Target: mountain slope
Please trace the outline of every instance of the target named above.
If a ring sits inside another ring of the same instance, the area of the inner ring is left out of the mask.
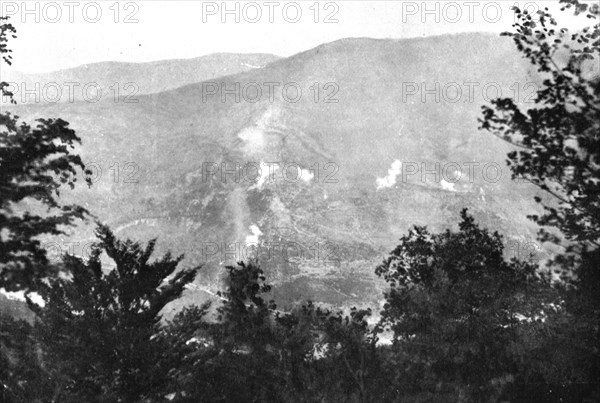
[[[460,210],[466,206],[484,226],[497,230],[517,242],[534,240],[537,229],[525,216],[538,211],[533,199],[535,188],[513,182],[504,162],[510,145],[477,129],[480,107],[497,87],[507,96],[513,96],[517,84],[523,97],[528,84],[539,85],[539,79],[507,39],[485,34],[466,34],[401,40],[347,39],[330,43],[265,66],[214,80],[230,91],[238,85],[243,95],[222,94],[206,83],[196,83],[160,93],[140,96],[138,103],[109,102],[26,105],[11,108],[26,120],[36,117],[60,117],[70,122],[83,139],[82,156],[103,173],[91,190],[80,188],[63,196],[83,204],[123,235],[145,240],[158,236],[160,249],[186,254],[186,263],[206,263],[203,278],[218,284],[220,271],[215,267],[253,255],[244,245],[252,241],[267,242],[259,252],[262,263],[277,286],[273,294],[285,306],[305,298],[337,305],[376,305],[382,293],[372,270],[412,224],[427,225],[436,230],[455,225]],[[254,168],[271,162],[294,163],[302,169],[302,176],[296,180],[293,167],[273,169],[273,179],[257,182],[211,173],[225,162],[230,169],[236,163],[248,167],[247,176],[253,177]],[[439,175],[404,174],[399,171],[423,167],[430,170],[440,163]],[[91,231],[82,229],[71,237],[84,244]],[[272,99],[267,95],[267,83],[279,83]],[[420,88],[434,89],[438,83],[439,93],[421,96]],[[494,170],[482,171],[483,166],[500,168],[502,176],[495,179]],[[302,89],[302,96],[294,102],[294,87]],[[257,86],[264,92],[259,96],[255,91]],[[192,290],[186,299],[195,299]],[[280,91],[287,84],[287,95]]]

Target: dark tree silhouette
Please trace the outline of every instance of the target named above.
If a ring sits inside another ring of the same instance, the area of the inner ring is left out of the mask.
[[[391,287],[385,294],[386,303],[382,315],[382,324],[394,331],[394,346],[398,355],[398,362],[415,385],[411,392],[433,393],[453,401],[467,398],[471,401],[485,401],[493,396],[499,397],[505,386],[514,381],[518,366],[512,350],[522,343],[518,333],[530,321],[540,321],[551,302],[559,303],[546,281],[537,274],[535,266],[514,259],[509,262],[504,260],[502,238],[497,232],[492,233],[479,227],[463,209],[458,232],[447,231],[437,234],[431,233],[424,227],[416,227],[400,239],[400,243],[386,260],[375,270]]]
[[[369,329],[366,319],[371,311],[354,309],[347,315],[316,306],[310,302],[289,312],[278,311],[272,301],[267,302],[265,298],[270,290],[262,271],[254,261],[227,267],[226,289],[221,293],[215,317],[208,318],[209,304],[185,309],[160,331],[159,337],[170,349],[166,351],[157,368],[158,372],[168,376],[170,381],[162,393],[171,397],[173,402],[283,402],[371,402],[390,401],[396,394],[384,374],[376,347],[377,335]]]
[[[600,23],[571,34],[566,28],[558,29],[556,20],[546,11],[538,11],[539,22],[525,12],[515,9],[518,21],[514,26],[517,31],[502,34],[512,37],[518,49],[535,66],[544,78],[543,84],[537,92],[535,107],[524,110],[510,98],[492,100],[493,107],[484,106],[480,127],[516,146],[517,150],[508,155],[513,176],[530,182],[553,196],[550,200],[537,199],[544,207],[546,213],[541,217],[531,216],[538,224],[558,228],[568,239],[595,249],[600,245],[600,79],[598,70],[594,75],[584,69],[585,63],[597,63],[600,58]],[[598,4],[583,4],[576,0],[560,0],[568,8],[574,7],[576,14],[584,13],[589,20],[596,20],[600,15]],[[549,233],[544,232],[544,240],[555,239]],[[561,56],[567,53],[567,62],[561,61]]]
[[[503,34],[512,37],[520,52],[537,68],[544,80],[537,93],[535,106],[524,110],[511,99],[496,99],[491,107],[483,107],[482,128],[516,146],[516,150],[508,155],[513,176],[525,179],[546,192],[547,197],[535,199],[545,208],[545,215],[530,217],[543,227],[540,231],[540,240],[562,244],[566,249],[549,263],[561,277],[567,311],[555,323],[548,322],[547,327],[555,329],[556,337],[548,344],[571,351],[562,359],[564,372],[577,373],[565,382],[576,385],[580,390],[595,389],[595,400],[600,399],[600,302],[598,291],[600,287],[600,112],[600,73],[597,68],[600,58],[600,6],[596,3],[584,3],[577,0],[561,0],[562,10],[571,9],[577,15],[583,15],[594,25],[575,32],[557,26],[557,22],[546,10],[538,12],[538,20],[517,8],[516,31]]]
[[[54,401],[67,402],[135,402],[152,393],[157,383],[166,382],[165,373],[158,379],[148,376],[166,347],[153,340],[160,318],[159,314],[166,304],[180,297],[186,285],[193,281],[198,269],[182,270],[176,269],[183,257],[174,258],[168,253],[160,259],[150,261],[156,243],[152,240],[145,248],[133,241],[119,241],[107,227],[99,226],[97,233],[99,241],[92,249],[89,261],[70,256],[63,257],[68,275],[50,279],[39,286],[38,291],[46,304],[42,307],[29,300],[29,306],[37,315],[35,331],[43,350],[45,366],[49,368],[56,386]],[[103,267],[101,260],[103,253],[114,262],[115,267]]]
[[[61,205],[58,198],[61,186],[66,185],[73,187],[77,179],[78,169],[85,170],[84,165],[78,155],[73,154],[74,147],[80,140],[68,123],[60,119],[38,119],[35,128],[24,123],[18,124],[18,117],[3,111],[0,115],[0,287],[9,290],[31,289],[39,279],[47,275],[50,267],[45,251],[41,246],[39,237],[43,235],[58,235],[64,233],[64,228],[85,217],[88,213],[84,208],[74,205]],[[15,38],[16,29],[10,24],[5,22],[8,17],[0,17],[0,53],[4,62],[11,65],[11,52],[7,44],[9,35]],[[8,96],[12,101],[12,95],[6,89],[7,83],[3,82],[0,85],[0,96]],[[25,207],[23,203],[37,201],[39,213],[35,213],[31,207]],[[87,177],[88,185],[92,184]]]

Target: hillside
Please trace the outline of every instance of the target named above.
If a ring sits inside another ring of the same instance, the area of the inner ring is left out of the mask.
[[[499,87],[505,96],[515,96],[515,83],[524,102],[539,79],[517,53],[510,39],[484,34],[457,35],[400,40],[344,39],[257,68],[218,78],[229,89],[255,82],[264,93],[259,97],[251,84],[239,101],[232,95],[211,94],[215,88],[199,82],[157,93],[139,96],[138,104],[108,101],[16,106],[10,108],[27,121],[37,117],[60,117],[68,121],[83,139],[82,157],[103,171],[91,190],[81,187],[63,197],[81,203],[123,235],[143,240],[159,237],[159,249],[186,254],[186,264],[206,263],[202,278],[217,289],[221,272],[215,268],[240,258],[241,250],[226,245],[254,241],[284,244],[288,253],[262,254],[262,263],[277,286],[273,293],[284,307],[306,298],[336,305],[376,305],[381,294],[372,270],[414,223],[438,230],[456,225],[460,209],[467,206],[481,223],[516,242],[534,241],[537,228],[525,217],[537,211],[531,186],[512,182],[504,161],[510,145],[477,129],[481,105],[487,102],[481,88],[488,88],[489,100]],[[207,169],[237,163],[250,168],[273,162],[296,163],[304,172],[296,181],[293,167],[284,181],[282,168],[273,171],[275,179],[257,183],[241,179],[224,182],[218,174],[207,176]],[[441,175],[400,174],[407,166],[431,169],[439,162]],[[92,234],[88,227],[73,234],[72,239],[84,244]],[[265,91],[267,82],[280,83],[271,101]],[[439,82],[439,100],[432,94],[421,97],[420,88],[434,89]],[[496,180],[493,168],[483,174],[483,166],[500,166],[502,176]],[[302,97],[293,103],[295,85],[302,89]],[[287,83],[289,88],[286,100],[280,89]],[[194,290],[188,291],[187,300],[195,300]],[[121,175],[115,177],[116,162]],[[314,88],[320,89],[317,101]]]

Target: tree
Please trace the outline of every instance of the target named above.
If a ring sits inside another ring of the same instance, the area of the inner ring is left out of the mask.
[[[18,116],[14,116],[8,112],[0,113],[0,287],[9,290],[27,290],[33,288],[37,281],[48,274],[50,266],[45,250],[41,246],[39,237],[43,235],[59,235],[64,233],[64,228],[87,216],[87,211],[79,205],[62,205],[58,198],[61,186],[66,185],[73,187],[77,179],[78,169],[86,170],[80,157],[72,152],[75,145],[81,140],[63,119],[38,119],[35,129],[24,123],[18,124]],[[9,17],[0,17],[0,53],[4,62],[11,64],[10,50],[7,45],[9,35],[15,38],[16,29],[10,23],[1,23]],[[35,212],[22,203],[36,201],[40,211],[46,209],[45,214]],[[8,96],[12,101],[12,94],[6,90],[7,83],[0,82],[0,96]],[[86,177],[86,182],[91,185],[90,179]]]
[[[13,39],[17,37],[16,36],[16,31],[15,27],[11,24],[4,21],[7,21],[9,17],[0,16],[0,55],[2,60],[9,65],[13,64],[12,63],[12,55],[9,54],[13,52],[7,45],[9,34]],[[10,98],[13,103],[15,101],[11,98],[13,94],[6,90],[8,83],[4,82],[0,82],[0,96],[5,96]]]
[[[31,324],[22,319],[16,320],[11,316],[0,313],[0,401],[7,403],[39,402],[39,396],[51,396],[53,392],[53,385],[40,359],[41,352],[34,336]]]
[[[341,311],[333,312],[317,308],[315,316],[316,330],[320,335],[317,345],[324,358],[315,361],[313,365],[318,372],[321,382],[317,382],[317,388],[327,392],[327,401],[340,401],[361,403],[372,402],[391,401],[398,397],[389,381],[380,352],[377,351],[378,334],[378,328],[370,329],[367,319],[371,314],[371,309],[359,309],[352,307],[348,315]]]
[[[415,227],[400,239],[400,243],[383,263],[376,268],[376,273],[388,283],[390,288],[385,294],[386,303],[382,315],[382,324],[394,331],[394,346],[400,363],[408,376],[404,387],[407,393],[433,394],[454,401],[484,401],[494,396],[498,397],[506,385],[513,381],[518,369],[517,361],[512,352],[513,347],[520,345],[519,328],[541,320],[552,302],[558,303],[549,288],[547,279],[536,273],[536,266],[515,260],[504,261],[502,238],[497,232],[492,233],[479,227],[465,209],[462,213],[458,232],[447,231],[437,234],[431,233],[424,227]]]
[[[275,402],[284,401],[283,375],[276,370],[279,366],[278,341],[275,332],[275,303],[264,301],[263,296],[271,290],[260,267],[255,262],[245,263],[241,262],[236,266],[227,266],[226,289],[219,293],[220,297],[216,320],[209,324],[205,320],[206,307],[188,309],[177,315],[174,321],[161,333],[165,339],[167,344],[177,346],[175,356],[182,357],[180,362],[171,362],[163,372],[169,372],[176,381],[169,386],[168,390],[175,393],[173,400],[180,402],[195,402],[199,401],[222,402],[238,401],[253,402]]]
[[[531,216],[539,225],[557,227],[567,239],[595,249],[600,246],[600,147],[600,76],[592,77],[582,69],[587,61],[598,62],[600,56],[600,23],[569,35],[566,28],[556,29],[557,21],[546,11],[538,12],[539,22],[526,12],[515,8],[517,20],[515,33],[507,32],[502,35],[512,37],[518,49],[538,70],[544,78],[542,86],[537,92],[535,106],[524,111],[510,97],[492,100],[493,107],[484,106],[481,128],[514,145],[519,149],[508,154],[508,162],[514,177],[523,179],[537,186],[553,197],[551,201],[536,198],[544,207],[546,213],[541,217]],[[575,0],[560,0],[568,8],[574,7],[576,14],[585,13],[588,19],[597,19],[600,15],[598,4],[588,5]],[[566,63],[561,63],[559,55],[566,52],[568,56]],[[545,232],[547,240],[555,239]]]
[[[161,330],[159,337],[164,338],[164,344],[174,347],[165,353],[158,371],[172,380],[163,393],[171,396],[174,402],[228,402],[232,401],[257,402],[371,402],[390,401],[395,395],[384,373],[391,371],[381,365],[381,355],[376,348],[377,334],[369,329],[366,319],[371,311],[352,308],[348,315],[319,307],[310,302],[289,312],[278,311],[273,301],[266,302],[265,297],[271,289],[260,267],[254,261],[227,267],[226,290],[221,292],[216,321],[207,319],[208,306],[186,308]]]
[[[145,247],[131,241],[119,241],[106,226],[99,226],[97,230],[99,241],[93,248],[88,262],[73,256],[64,256],[66,275],[49,279],[41,284],[37,291],[44,300],[44,306],[40,306],[29,300],[29,306],[37,315],[35,332],[43,350],[44,362],[52,376],[56,389],[52,401],[71,402],[132,402],[141,401],[167,380],[162,373],[160,378],[148,376],[166,347],[155,340],[161,311],[165,305],[179,297],[187,284],[193,281],[198,269],[180,270],[176,269],[183,256],[174,258],[168,253],[160,259],[149,261],[155,247],[154,239]],[[101,256],[104,252],[115,264],[114,268],[102,267]]]
[[[10,291],[21,290],[31,290],[40,280],[52,272],[46,253],[41,247],[39,236],[62,234],[65,227],[86,216],[86,210],[76,205],[61,205],[58,199],[60,187],[65,184],[73,187],[79,169],[84,169],[81,159],[72,153],[73,146],[81,141],[62,119],[39,119],[35,129],[23,123],[18,125],[18,117],[0,110],[0,289],[4,288]],[[40,348],[34,337],[30,324],[2,315],[0,330],[0,392],[4,402],[34,401],[34,396],[52,395],[45,370],[40,364]],[[8,17],[0,17],[0,63],[12,64],[11,50],[8,46],[9,38],[16,38],[16,30],[13,25],[7,22]],[[7,89],[8,83],[0,81],[0,96],[16,103]]]
[[[481,127],[515,146],[516,150],[507,156],[514,177],[522,178],[544,190],[548,197],[535,199],[544,207],[545,215],[530,217],[543,227],[540,231],[540,240],[562,244],[565,250],[549,263],[562,277],[563,296],[567,310],[552,323],[546,324],[557,329],[557,337],[550,344],[570,347],[570,362],[565,362],[564,367],[579,374],[570,381],[579,384],[579,389],[596,388],[596,399],[600,399],[600,302],[598,298],[600,250],[600,76],[597,70],[590,73],[588,67],[600,60],[600,6],[573,0],[561,0],[563,9],[574,9],[575,15],[584,14],[594,25],[572,33],[565,28],[558,29],[556,20],[546,10],[538,12],[537,19],[515,7],[517,17],[516,32],[503,33],[513,39],[519,51],[535,66],[544,78],[541,88],[537,91],[536,106],[523,110],[510,98],[492,100],[492,107],[484,106]],[[560,234],[568,243],[561,242]],[[587,375],[581,373],[585,367]]]

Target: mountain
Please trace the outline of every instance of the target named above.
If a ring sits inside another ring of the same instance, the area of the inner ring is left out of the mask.
[[[267,54],[240,54],[218,53],[191,59],[166,60],[144,63],[103,62],[42,74],[28,74],[10,70],[2,71],[2,80],[11,83],[16,83],[17,87],[14,92],[19,103],[71,102],[78,101],[115,100],[120,96],[124,102],[135,102],[139,95],[155,93],[207,80],[226,75],[239,73],[251,69],[260,68],[278,59],[278,56]],[[37,102],[34,95],[27,95],[25,91],[35,91],[38,98]]]
[[[96,173],[94,187],[63,192],[65,200],[79,202],[124,236],[145,240],[158,237],[159,250],[185,254],[187,264],[205,263],[197,290],[189,289],[181,304],[206,298],[219,287],[222,271],[217,267],[258,253],[274,287],[273,295],[283,308],[308,299],[337,306],[378,306],[383,286],[372,271],[413,224],[426,225],[435,231],[456,226],[461,208],[467,207],[482,225],[501,233],[516,246],[535,241],[537,228],[526,216],[540,211],[533,200],[538,191],[528,184],[512,182],[505,161],[511,145],[478,129],[479,108],[500,90],[504,96],[518,96],[523,103],[531,102],[531,91],[541,82],[535,71],[520,56],[509,39],[489,34],[464,34],[399,40],[356,38],[336,41],[258,68],[218,78],[219,86],[200,82],[153,94],[139,96],[139,103],[103,101],[10,106],[11,110],[27,121],[39,117],[60,117],[68,121],[84,141],[79,152]],[[246,168],[237,180],[231,173],[222,178],[217,171],[224,162],[230,169],[235,162]],[[92,238],[90,228],[81,228],[70,237],[82,246]],[[270,249],[265,246],[241,256],[245,242],[270,243]],[[432,169],[440,163],[438,174],[412,174],[417,169]],[[553,251],[535,245],[540,259]],[[286,163],[275,170],[268,176],[271,162]],[[256,176],[257,167],[263,167],[261,180],[245,180]],[[238,85],[241,94],[219,92],[221,87],[234,92]],[[271,99],[268,88],[276,88]]]

